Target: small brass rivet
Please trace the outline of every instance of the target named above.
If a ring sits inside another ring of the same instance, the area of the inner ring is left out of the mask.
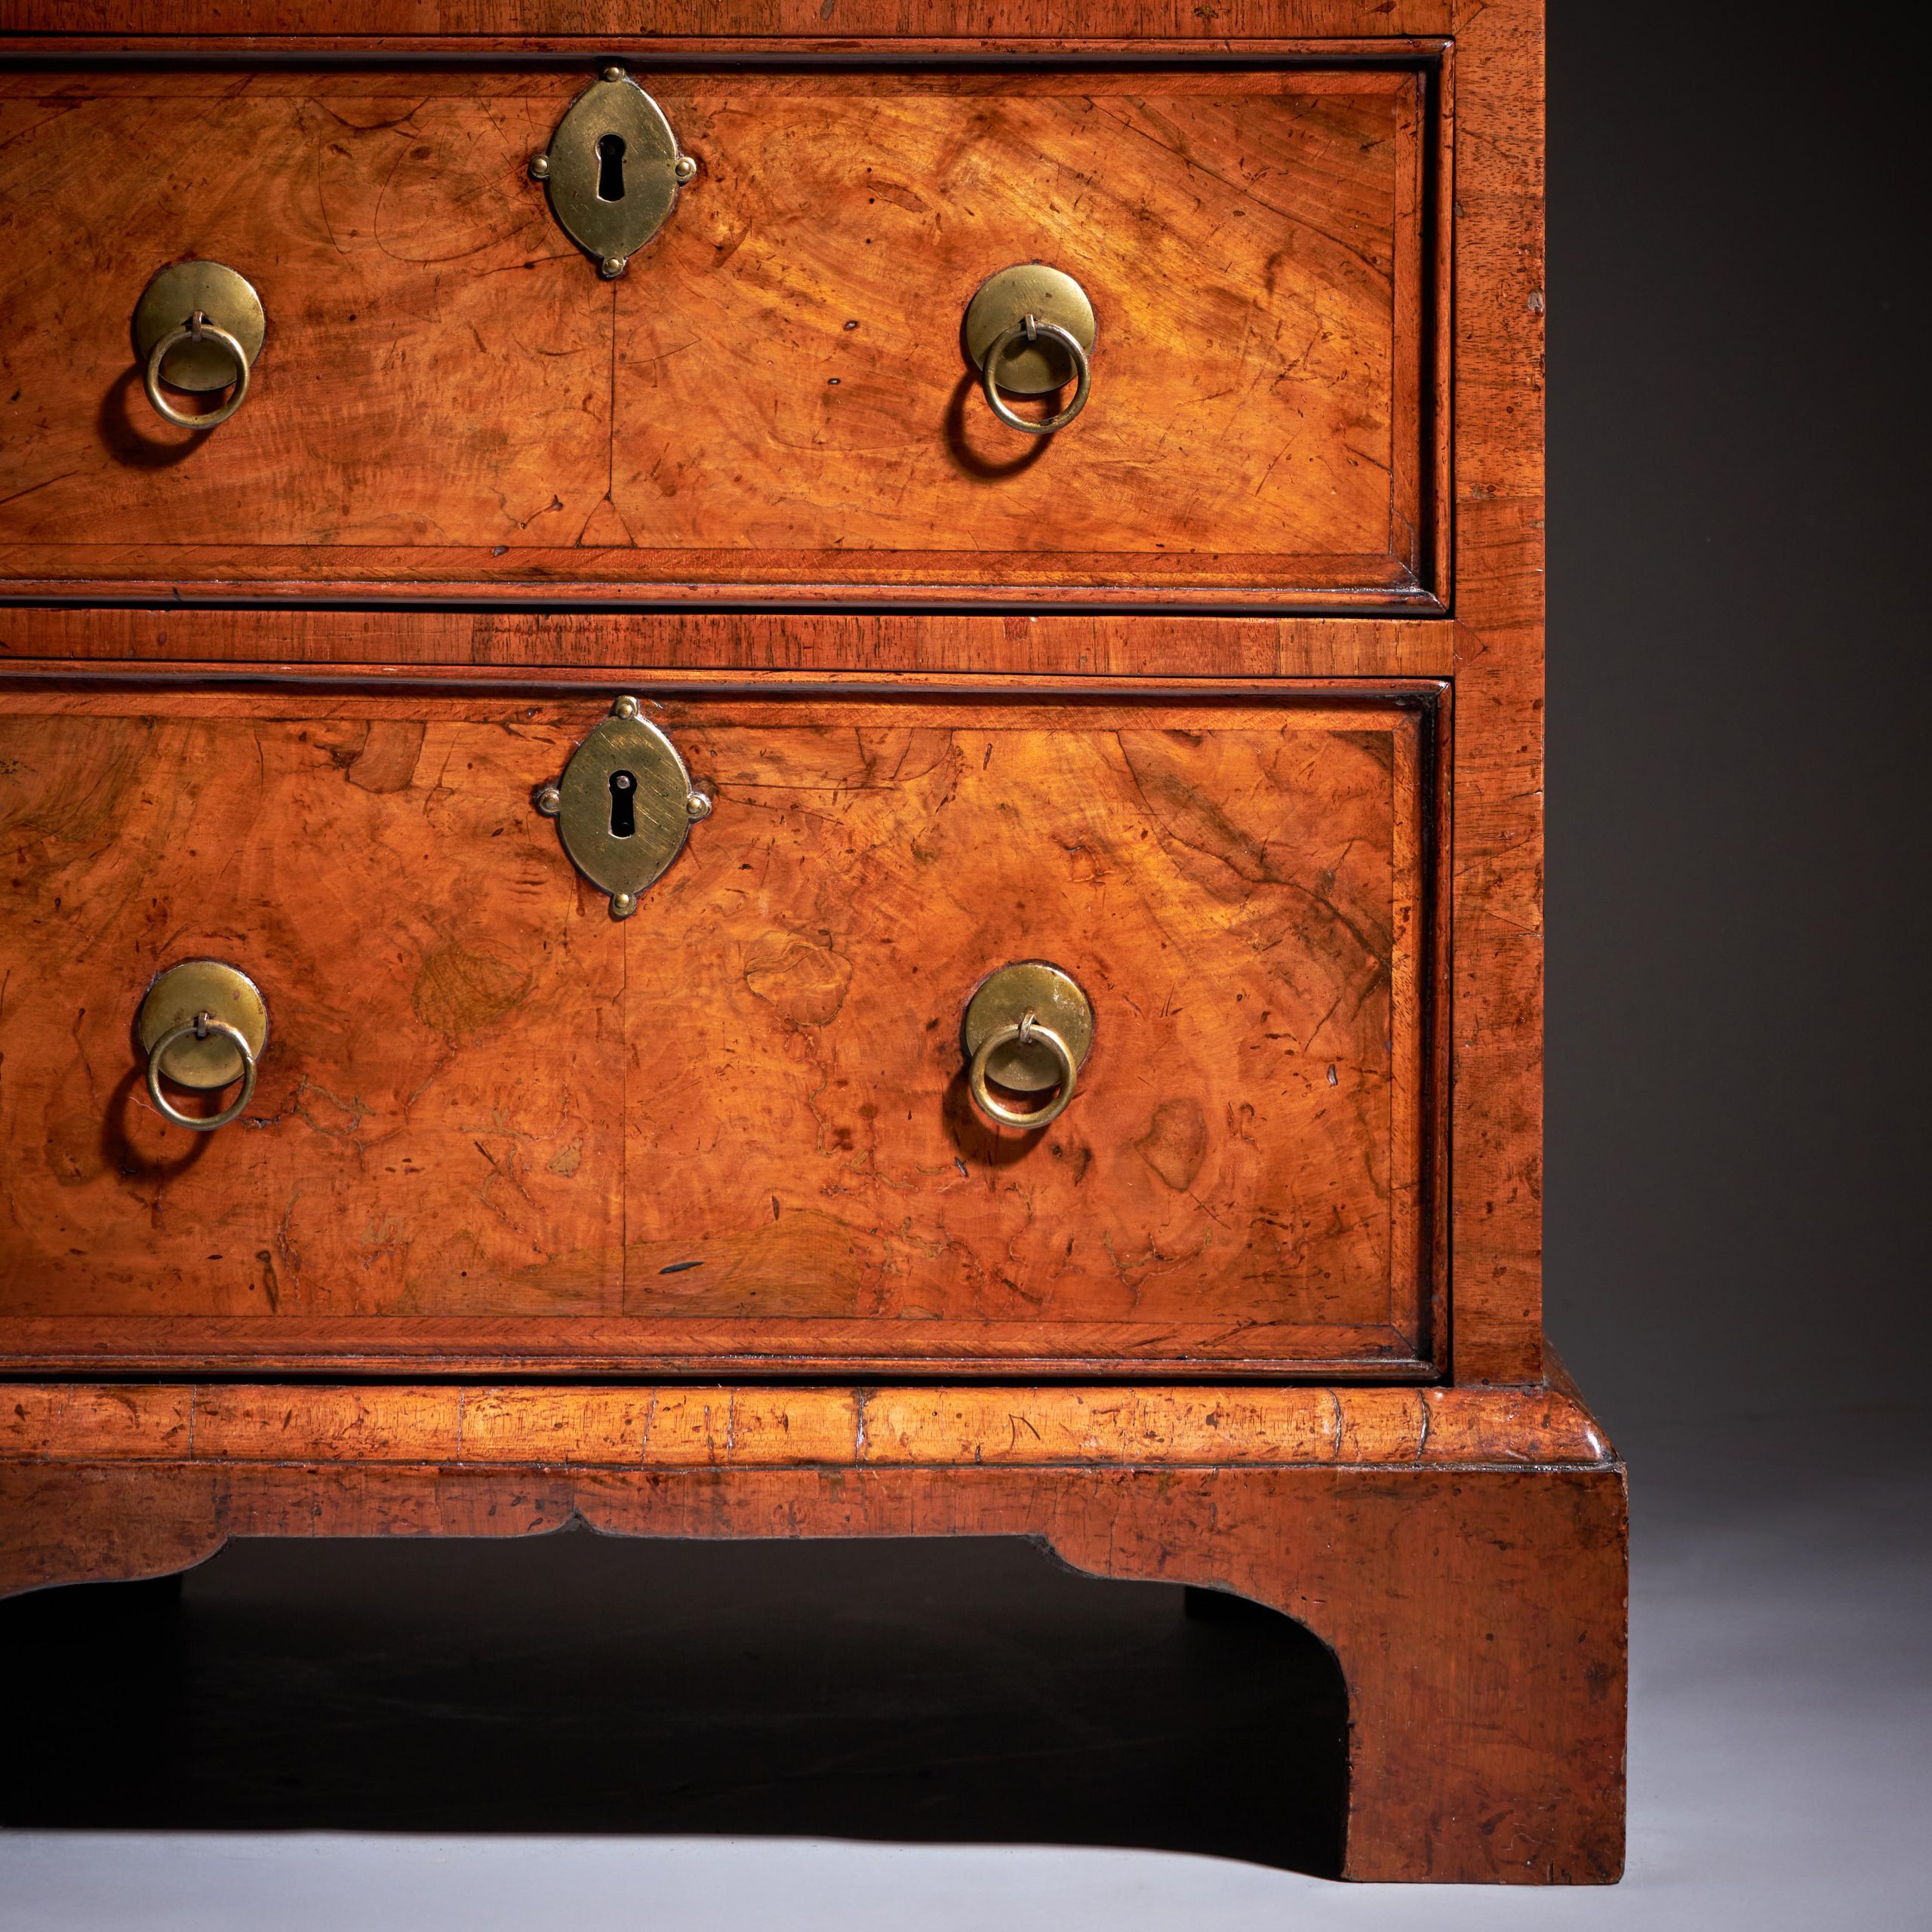
[[[623,80],[626,76],[626,70],[622,66],[614,63],[605,66],[601,70],[600,78],[607,82],[615,82]]]
[[[712,799],[704,792],[694,790],[688,797],[686,808],[688,817],[694,821],[700,820],[709,816],[713,808]]]
[[[554,817],[558,814],[561,808],[561,791],[555,786],[546,786],[539,792],[535,800],[537,810],[545,815]]]
[[[628,258],[622,256],[611,256],[602,258],[599,265],[601,275],[606,279],[614,279],[620,277],[624,273],[628,264]]]
[[[551,169],[550,160],[547,153],[540,153],[533,157],[528,164],[528,171],[532,177],[541,180],[549,178]]]
[[[611,901],[612,912],[619,918],[629,917],[635,910],[638,902],[635,894],[626,892],[620,892],[613,895]]]
[[[693,179],[697,171],[697,162],[689,155],[680,155],[675,164],[673,171],[675,178],[681,182],[688,182]]]
[[[614,702],[612,715],[622,718],[631,718],[638,716],[639,708],[638,701],[634,696],[623,695]]]

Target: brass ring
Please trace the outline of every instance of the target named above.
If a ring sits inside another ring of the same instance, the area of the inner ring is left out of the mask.
[[[1078,1069],[1066,1042],[1057,1031],[1040,1023],[1029,1011],[1017,1020],[996,1029],[983,1041],[970,1066],[968,1084],[973,1100],[985,1114],[1001,1124],[1028,1131],[1044,1127],[1058,1117],[1072,1098]],[[988,1089],[987,1070],[991,1055],[998,1048],[1013,1041],[1038,1041],[1047,1045],[1059,1062],[1061,1080],[1054,1099],[1043,1108],[1025,1112],[1008,1109],[992,1098]]]
[[[237,1026],[204,1013],[162,1035],[149,1053],[146,1082],[151,1099],[163,1117],[176,1124],[198,1131],[211,1131],[230,1123],[242,1114],[251,1098],[256,1086],[257,1062],[246,1037]],[[235,1047],[243,1060],[242,1091],[235,1102],[218,1114],[205,1118],[183,1114],[166,1100],[160,1090],[161,1064],[166,1051],[176,1041],[190,1035],[204,1038],[210,1032],[223,1035]]]
[[[1091,365],[1086,352],[1072,333],[1059,325],[1028,315],[1001,335],[986,352],[983,366],[983,386],[988,404],[998,419],[1014,429],[1032,435],[1048,434],[1069,424],[1084,407],[1091,387]],[[1008,352],[1021,340],[1032,341],[1043,335],[1060,343],[1072,358],[1075,372],[1075,392],[1071,403],[1061,412],[1042,421],[1031,421],[1014,411],[999,398],[996,374]]]
[[[157,413],[169,423],[191,429],[205,430],[223,423],[235,414],[248,396],[251,370],[246,351],[234,335],[219,328],[198,313],[155,343],[147,359],[143,380],[148,398]],[[160,392],[161,367],[165,355],[180,343],[195,340],[212,340],[229,355],[236,372],[231,394],[227,401],[215,411],[198,414],[180,412],[165,401]]]

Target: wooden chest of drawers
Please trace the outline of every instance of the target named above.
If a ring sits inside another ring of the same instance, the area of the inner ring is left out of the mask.
[[[1237,1590],[1301,1618],[1337,1649],[1352,1703],[1349,1869],[1358,1876],[1603,1881],[1621,1869],[1623,1469],[1543,1349],[1539,1314],[1540,16],[1531,0],[1278,0],[1231,18],[1109,4],[1054,35],[951,8],[654,9],[649,33],[597,8],[298,5],[263,34],[232,7],[144,3],[107,26],[19,0],[0,82],[6,474],[0,512],[0,833],[10,895],[0,940],[0,1586],[166,1571],[247,1534],[528,1533],[579,1518],[637,1534],[1030,1534],[1086,1567]]]

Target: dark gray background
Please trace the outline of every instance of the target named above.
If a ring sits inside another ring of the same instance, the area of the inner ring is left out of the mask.
[[[1547,1321],[1551,1334],[1614,1432],[1715,1404],[1746,1410],[1915,1396],[1928,1272],[1925,1256],[1927,657],[1924,303],[1915,275],[1924,71],[1913,45],[1856,31],[1866,10],[1558,4],[1549,41]]]
[[[1612,1892],[1341,1887],[1316,1876],[1341,1795],[1339,1711],[1318,1649],[1284,1620],[1191,1621],[1173,1590],[1069,1577],[1013,1545],[526,1543],[237,1545],[191,1577],[177,1612],[128,1586],[0,1607],[9,1726],[0,1828],[0,1927],[247,1928],[741,1926],[801,1932],[877,1921],[940,1932],[1627,1926],[1656,1932],[1926,1924],[1920,1845],[1932,1804],[1932,1466],[1921,1394],[1925,666],[1918,186],[1923,66],[1915,50],[1789,9],[1558,4],[1550,29],[1549,1327],[1633,1465],[1631,1875]]]

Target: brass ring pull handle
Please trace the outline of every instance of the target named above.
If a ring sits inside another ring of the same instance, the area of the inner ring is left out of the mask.
[[[1029,314],[1002,334],[987,354],[983,371],[983,389],[989,407],[998,419],[1011,428],[1032,435],[1044,435],[1058,430],[1072,421],[1084,408],[1091,390],[1091,365],[1085,351],[1069,330]],[[1043,337],[1060,344],[1074,365],[1075,392],[1069,405],[1051,417],[1035,422],[1020,416],[1003,401],[999,393],[998,374],[1008,353],[1023,341],[1030,345]]]
[[[144,385],[149,403],[165,420],[180,426],[200,430],[209,429],[228,420],[239,410],[248,394],[251,366],[242,345],[233,335],[214,325],[202,312],[197,310],[183,324],[154,344],[145,365]],[[226,402],[211,411],[199,413],[178,411],[161,394],[162,368],[165,356],[182,343],[211,342],[229,357],[233,369],[232,392]]]
[[[260,990],[247,975],[220,961],[202,959],[183,962],[161,974],[149,989],[140,1007],[135,1031],[148,1058],[145,1079],[149,1096],[164,1119],[191,1131],[208,1133],[234,1121],[246,1109],[255,1091],[258,1064],[268,1037],[268,1009]],[[190,1091],[215,1091],[241,1081],[241,1093],[232,1103],[211,1115],[198,1116],[179,1110],[162,1094],[162,1080]]]
[[[967,1007],[962,1026],[970,1097],[986,1118],[999,1125],[1028,1132],[1044,1128],[1059,1117],[1074,1097],[1078,1073],[1086,1060],[1093,1038],[1094,1016],[1084,993],[1068,974],[1046,961],[1031,961],[1008,964],[991,974],[977,987]],[[990,1088],[995,1084],[1017,1095],[1042,1094],[1048,1097],[1032,1109],[1011,1106],[995,1097]]]
[[[1086,406],[1091,386],[1091,355],[1097,339],[1097,323],[1091,303],[1077,281],[1059,269],[1038,263],[1017,265],[994,275],[977,291],[966,310],[962,332],[966,352],[980,372],[985,398],[998,420],[1029,435],[1048,435],[1069,425]],[[1075,384],[1073,398],[1066,407],[1044,420],[1029,420],[1009,406],[1005,395],[1044,395],[1063,389],[1070,380]]]
[[[1017,1020],[1002,1026],[988,1035],[972,1060],[968,1077],[969,1090],[975,1103],[990,1118],[1001,1124],[1025,1131],[1041,1128],[1057,1118],[1073,1097],[1078,1070],[1071,1049],[1057,1032],[1041,1023],[1030,1008]],[[1011,1109],[992,1097],[988,1088],[988,1065],[995,1050],[1014,1042],[1025,1047],[1036,1042],[1047,1048],[1058,1063],[1059,1081],[1053,1097],[1045,1106],[1028,1112]]]
[[[205,432],[231,419],[248,396],[253,366],[265,342],[266,318],[259,295],[243,275],[219,263],[197,260],[163,268],[149,284],[134,310],[133,334],[148,399],[157,414],[171,425]],[[229,390],[225,402],[203,414],[176,408],[162,394],[162,385],[177,390],[202,395]]]
[[[174,1028],[161,1037],[149,1054],[146,1075],[146,1088],[157,1109],[173,1124],[198,1131],[211,1131],[231,1123],[243,1112],[255,1091],[257,1067],[254,1054],[241,1029],[204,1012]],[[243,1067],[242,1091],[235,1101],[213,1116],[199,1117],[180,1112],[163,1096],[160,1084],[163,1060],[171,1048],[191,1036],[202,1041],[216,1035],[226,1038],[240,1054]]]

